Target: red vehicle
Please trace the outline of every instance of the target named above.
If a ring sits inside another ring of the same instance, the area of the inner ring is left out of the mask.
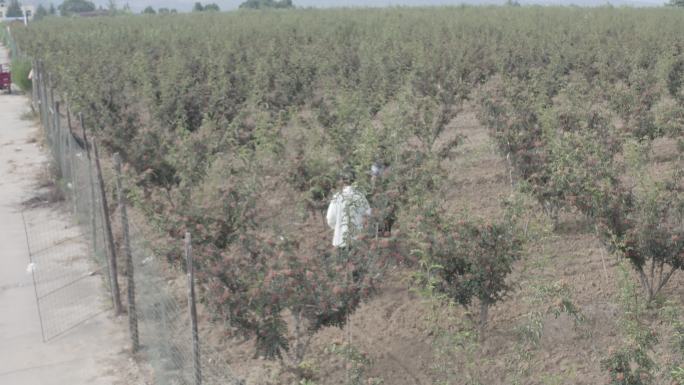
[[[0,90],[7,90],[8,93],[11,93],[11,76],[9,66],[5,65],[4,66],[0,64]]]

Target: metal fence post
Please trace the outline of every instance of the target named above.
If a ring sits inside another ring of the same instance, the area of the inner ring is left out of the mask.
[[[185,237],[185,253],[187,266],[188,288],[188,302],[190,314],[192,337],[192,342],[193,364],[195,385],[201,385],[202,381],[200,357],[199,339],[197,321],[197,317],[194,284],[194,272],[192,256],[191,236],[189,232],[186,232]]]
[[[47,99],[45,89],[46,89],[44,71],[44,66],[42,60],[39,63],[39,94],[40,99],[39,103],[41,124],[42,124],[43,130],[46,134],[47,138],[47,118],[46,120],[47,112]]]
[[[49,110],[50,114],[48,114],[47,119],[49,135],[53,151],[54,151],[54,95],[54,91],[52,87],[53,83],[52,78],[52,74],[48,74],[48,82],[47,86],[48,88],[47,92],[48,101],[47,106]]]
[[[42,84],[43,112],[44,112],[43,123],[46,134],[47,139],[50,140],[49,114],[50,107],[48,101],[48,79],[45,73],[44,64],[41,64],[41,80]]]
[[[126,259],[127,292],[129,325],[129,329],[132,345],[132,350],[135,354],[139,349],[139,345],[138,326],[135,299],[135,291],[134,270],[132,252],[129,235],[129,226],[121,176],[121,158],[119,154],[115,152],[114,157],[114,162],[116,174],[116,182],[118,202],[118,211],[119,209],[123,238],[123,247]]]
[[[104,229],[108,244],[109,268],[109,272],[111,283],[111,291],[113,300],[115,315],[120,315],[122,310],[118,281],[116,253],[111,226],[104,181],[100,164],[98,148],[96,139],[92,139],[93,145],[96,169],[98,178],[101,197],[101,201],[104,223]]]
[[[77,152],[74,146],[73,131],[70,108],[67,100],[65,108],[67,121],[67,126],[66,145],[68,157],[69,177],[71,181],[72,191],[73,207],[74,215],[76,215],[80,224],[82,224],[82,217],[79,216],[77,187],[79,185],[75,169],[75,157]]]
[[[32,76],[31,80],[32,84],[31,105],[34,113],[37,112],[37,77],[38,75],[37,60],[32,60]]]
[[[91,233],[93,248],[93,252],[97,253],[97,239],[96,206],[95,182],[93,174],[91,154],[83,118],[83,114],[79,112],[79,119],[82,132],[88,165],[88,171],[90,191],[90,207]]]
[[[49,122],[50,112],[49,96],[48,89],[49,91],[48,77],[46,73],[44,67],[43,63],[42,70],[43,96],[44,102],[44,125],[47,135],[48,140],[51,140],[50,135],[50,120]]]
[[[60,101],[53,101],[53,131],[54,135],[53,148],[53,152],[55,156],[55,161],[57,162],[57,166],[59,170],[59,174],[63,179],[64,175],[63,148],[62,134],[60,120]]]
[[[40,79],[41,113],[41,122],[48,141],[50,140],[49,133],[49,125],[48,121],[49,111],[49,107],[47,101],[47,87],[45,74],[44,69],[44,65],[41,61],[40,66]]]
[[[41,100],[40,89],[40,61],[35,59],[34,64],[34,76],[32,81],[34,86],[34,94],[35,100],[34,98],[35,112],[38,114],[40,119],[42,120]]]
[[[40,303],[40,298],[38,294],[38,289],[37,289],[35,269],[31,268],[31,273],[34,291],[38,313],[40,323],[42,340],[46,343],[45,327],[43,323],[43,317],[41,312]],[[33,258],[33,252],[31,248],[31,243],[29,239],[29,234],[23,209],[21,213],[26,242],[28,251],[29,261],[30,265],[34,263]]]
[[[50,104],[51,106],[54,102],[54,93],[53,80],[52,73],[50,73],[49,72],[48,77],[49,97]]]

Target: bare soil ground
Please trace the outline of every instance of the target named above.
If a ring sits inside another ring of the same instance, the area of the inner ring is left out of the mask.
[[[392,385],[471,384],[501,385],[506,384],[602,384],[608,377],[599,364],[611,348],[623,346],[625,336],[618,323],[624,312],[618,300],[619,290],[617,283],[620,272],[618,261],[600,244],[589,223],[579,213],[562,213],[559,229],[555,230],[534,201],[524,200],[519,203],[530,237],[523,260],[519,261],[511,278],[516,288],[506,300],[490,309],[490,320],[484,340],[472,339],[471,313],[461,308],[446,308],[428,300],[413,284],[409,269],[396,268],[386,277],[379,295],[361,306],[346,329],[328,328],[316,335],[306,359],[307,367],[317,385],[349,384],[352,370],[347,359],[331,351],[333,344],[349,342],[370,359],[364,370],[363,383]],[[498,154],[485,128],[480,125],[472,112],[466,111],[452,123],[452,132],[464,135],[465,141],[449,164],[451,187],[448,192],[449,208],[452,212],[494,220],[504,213],[502,204],[512,193],[505,161]],[[202,344],[207,351],[220,352],[220,359],[228,361],[235,374],[253,385],[293,384],[293,375],[282,372],[279,364],[254,357],[252,341],[238,341],[224,337],[222,325],[212,326],[209,315],[200,305]],[[119,327],[114,336],[119,348],[103,355],[101,360],[83,370],[112,375],[109,383],[137,383],[135,372],[127,363],[120,320],[94,319],[105,324],[104,329]],[[1,175],[25,175],[26,166],[10,149],[17,142],[4,138],[4,119],[0,119],[0,144],[9,143],[0,154]],[[663,140],[656,142],[655,155],[649,167],[651,174],[659,174],[671,169],[674,154],[672,141]],[[684,307],[684,276],[680,274],[668,284],[663,296],[681,311]],[[584,318],[578,322],[566,313],[553,314],[562,296],[552,291],[560,288]],[[662,365],[667,361],[667,327],[656,322],[655,326],[665,338],[653,354]],[[95,357],[90,349],[103,346],[98,337],[85,337],[78,347],[86,352],[83,356]],[[185,276],[169,277],[181,304],[185,295]],[[3,308],[5,267],[0,272],[0,314],[5,314]],[[35,303],[29,302],[24,321],[35,317]],[[12,219],[0,210],[0,223],[11,223]],[[328,231],[316,219],[311,226],[322,226],[311,231]],[[0,188],[4,189],[10,178],[0,178]],[[30,289],[25,276],[18,286]],[[125,379],[115,380],[114,372]],[[0,104],[0,112],[7,104]]]
[[[523,202],[531,240],[527,245],[524,259],[519,262],[511,279],[516,288],[508,299],[490,309],[490,320],[485,339],[480,341],[467,338],[470,329],[467,312],[460,308],[439,308],[411,288],[411,272],[397,268],[386,279],[381,294],[362,306],[351,318],[351,342],[359,351],[367,354],[372,363],[366,367],[365,382],[398,385],[443,384],[598,384],[607,382],[607,375],[601,368],[600,361],[606,357],[610,348],[624,346],[624,336],[618,323],[623,311],[617,300],[619,267],[617,259],[606,251],[585,219],[577,213],[562,213],[559,229],[554,230],[535,202]],[[472,113],[464,113],[452,123],[453,129],[467,138],[449,167],[451,171],[450,210],[492,220],[503,214],[502,203],[512,192],[504,160],[498,154],[486,131]],[[344,384],[349,382],[349,361],[328,349],[335,343],[350,341],[348,329],[329,328],[316,335],[306,362],[315,375],[315,384]],[[224,351],[235,372],[248,380],[248,384],[289,384],[291,379],[279,372],[278,365],[254,358],[251,343],[224,340],[207,328],[205,332],[215,346]],[[553,314],[561,298],[558,294],[549,294],[549,288],[566,288],[566,295],[585,318],[578,323],[568,313]],[[681,274],[670,282],[663,296],[680,309],[684,308],[684,278]],[[654,170],[665,168],[671,159],[661,148],[670,148],[672,144],[658,143],[658,156],[653,161]],[[657,349],[656,358],[666,362],[666,342]]]

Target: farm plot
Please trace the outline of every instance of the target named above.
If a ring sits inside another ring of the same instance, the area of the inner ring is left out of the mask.
[[[368,10],[308,10],[115,18],[103,20],[49,20],[14,32],[19,48],[52,74],[52,85],[84,119],[105,149],[123,156],[129,197],[145,224],[148,247],[177,274],[182,274],[182,235],[191,231],[204,322],[202,339],[229,358],[232,368],[251,383],[526,383],[640,384],[682,381],[682,269],[684,265],[683,135],[684,113],[684,55],[680,41],[684,14],[675,10],[654,10],[511,7],[459,8]],[[362,231],[344,248],[333,248],[325,219],[328,203],[342,187],[339,180],[351,181],[373,208]]]

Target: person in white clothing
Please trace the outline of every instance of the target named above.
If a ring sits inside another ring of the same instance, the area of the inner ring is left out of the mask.
[[[350,185],[351,177],[345,176],[342,180],[344,186],[341,192],[335,194],[328,208],[326,218],[328,226],[334,231],[332,245],[338,248],[342,248],[348,245],[348,241],[357,237],[365,224],[367,218],[371,213],[370,205],[363,194]]]

